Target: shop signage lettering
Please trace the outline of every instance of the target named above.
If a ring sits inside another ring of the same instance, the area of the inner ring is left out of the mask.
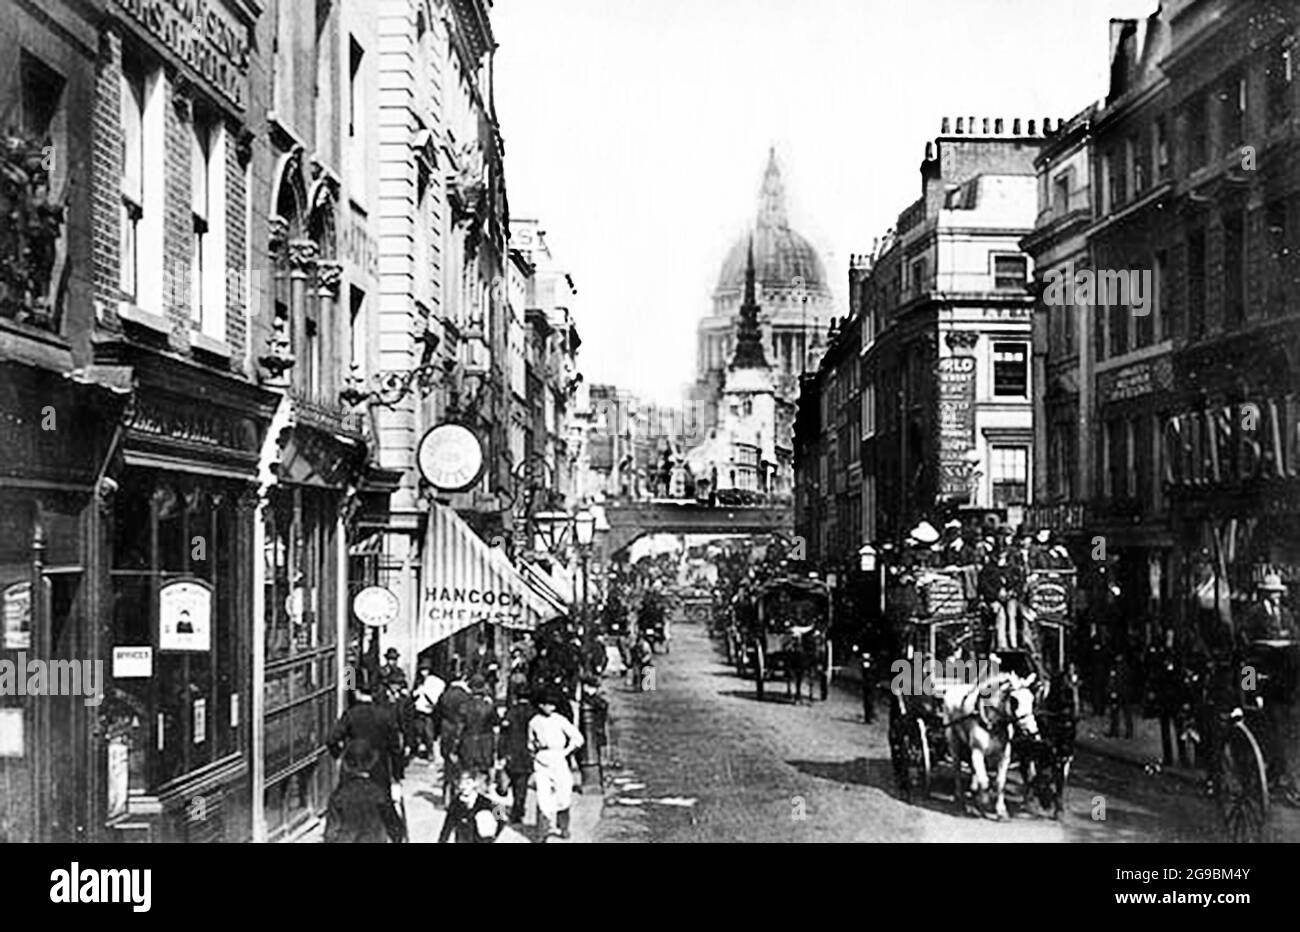
[[[523,596],[508,591],[498,590],[487,590],[465,587],[434,586],[426,589],[427,615],[431,622],[454,622],[460,625],[484,622],[501,625],[518,627],[525,624]]]
[[[1082,529],[1084,522],[1084,507],[1082,503],[1060,503],[1053,505],[1035,506],[1029,509],[1026,517],[1029,524],[1036,528],[1061,532]]]
[[[1257,480],[1288,479],[1300,476],[1300,401],[1293,394],[1284,397],[1220,406],[1206,410],[1187,412],[1167,417],[1163,427],[1163,443],[1166,483],[1174,487],[1201,488],[1230,486]]]
[[[245,429],[246,424],[215,416],[207,416],[189,411],[179,411],[143,401],[138,404],[130,426],[133,430],[143,433],[234,450],[251,452],[254,448],[251,429]]]
[[[937,573],[924,575],[918,581],[918,587],[921,591],[926,613],[932,616],[948,616],[960,614],[966,610],[966,603],[963,582],[956,577]]]
[[[1027,599],[1029,607],[1042,618],[1053,619],[1061,617],[1067,613],[1068,605],[1067,590],[1063,584],[1054,580],[1043,580],[1030,583]]]
[[[250,30],[221,5],[210,0],[117,0],[119,6],[186,64],[208,81],[223,97],[240,109],[246,107],[249,65]]]
[[[1098,392],[1103,404],[1131,399],[1162,390],[1168,390],[1172,385],[1172,364],[1166,358],[1152,362],[1142,362],[1099,374],[1097,378]]]

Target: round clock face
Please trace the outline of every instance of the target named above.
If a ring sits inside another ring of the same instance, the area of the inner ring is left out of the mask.
[[[453,492],[466,490],[477,481],[484,467],[484,455],[482,446],[477,436],[470,429],[458,424],[442,424],[426,433],[419,446],[417,458],[421,473],[428,482],[439,490]]]

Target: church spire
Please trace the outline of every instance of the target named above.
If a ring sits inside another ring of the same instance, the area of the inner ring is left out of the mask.
[[[776,157],[775,148],[771,147],[769,151],[769,159],[764,175],[759,199],[758,228],[785,228],[789,226],[786,210],[784,185]]]
[[[755,275],[753,253],[753,240],[751,235],[748,244],[745,280],[744,299],[739,311],[735,348],[731,363],[732,368],[769,368],[765,355],[758,318],[759,308],[755,299]]]

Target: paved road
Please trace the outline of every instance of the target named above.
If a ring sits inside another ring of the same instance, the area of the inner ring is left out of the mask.
[[[1096,756],[1076,758],[1066,813],[1058,823],[1009,794],[1010,822],[955,815],[950,769],[940,769],[933,798],[913,806],[895,796],[883,715],[871,727],[862,723],[859,693],[853,684],[835,688],[829,701],[798,705],[786,701],[780,683],[767,702],[757,702],[752,681],[736,677],[701,627],[675,623],[672,654],[658,656],[654,691],[638,693],[611,679],[608,686],[615,722],[612,751],[622,766],[609,771],[612,787],[594,841],[732,842],[1027,841],[1051,842],[1216,840],[1217,817],[1208,802],[1169,777],[1147,776],[1138,768]],[[1105,820],[1091,818],[1096,798],[1105,799]]]

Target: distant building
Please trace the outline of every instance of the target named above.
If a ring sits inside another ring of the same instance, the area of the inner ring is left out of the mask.
[[[789,225],[785,187],[773,149],[763,177],[756,218],[749,230],[735,241],[725,258],[713,296],[711,312],[700,320],[697,331],[697,375],[689,399],[702,403],[707,427],[716,426],[716,405],[721,398],[727,371],[736,345],[740,307],[744,299],[747,253],[752,243],[757,305],[761,308],[759,325],[764,352],[773,369],[773,385],[776,397],[792,404],[798,393],[798,375],[815,367],[834,308],[822,261],[813,246]],[[789,424],[778,435],[788,437]]]

